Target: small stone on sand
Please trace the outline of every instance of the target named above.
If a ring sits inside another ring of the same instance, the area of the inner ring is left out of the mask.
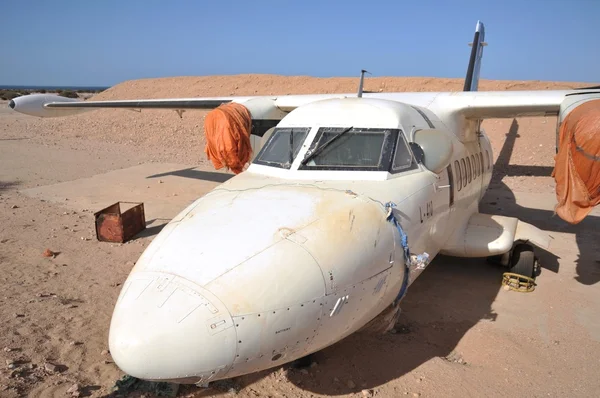
[[[45,370],[51,373],[53,373],[57,372],[58,368],[56,365],[49,363],[45,363],[44,366]]]

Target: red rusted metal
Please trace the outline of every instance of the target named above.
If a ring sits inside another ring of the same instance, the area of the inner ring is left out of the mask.
[[[118,202],[95,213],[96,236],[99,241],[124,243],[146,228],[144,207],[143,203],[135,202]],[[121,203],[136,204],[121,214]]]

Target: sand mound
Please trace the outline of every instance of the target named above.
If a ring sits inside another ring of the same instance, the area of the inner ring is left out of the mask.
[[[101,100],[147,98],[192,97],[237,95],[272,95],[356,92],[358,85],[358,77],[319,78],[306,76],[290,76],[250,74],[246,75],[185,77],[174,77],[132,80],[121,83],[97,95],[92,99]],[[449,91],[462,90],[463,79],[412,77],[366,77],[364,91],[402,92],[407,91]],[[480,90],[512,90],[557,89],[571,88],[586,85],[579,83],[543,82],[537,81],[512,81],[480,80]]]

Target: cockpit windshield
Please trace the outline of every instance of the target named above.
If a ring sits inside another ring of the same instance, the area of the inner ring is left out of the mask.
[[[400,129],[367,128],[353,127],[320,127],[317,132],[314,139],[299,165],[299,170],[341,170],[364,171],[387,171],[391,173],[403,172],[416,168],[417,164]],[[311,129],[307,127],[277,127],[273,132],[252,163],[268,166],[289,169],[298,155]]]
[[[286,169],[290,168],[292,164],[307,136],[309,128],[276,128],[268,140],[255,159],[253,163],[278,167]]]
[[[390,129],[352,128],[322,127],[318,132],[299,169],[328,170],[362,170],[385,171],[389,170],[398,131]],[[328,143],[327,147],[323,146]]]

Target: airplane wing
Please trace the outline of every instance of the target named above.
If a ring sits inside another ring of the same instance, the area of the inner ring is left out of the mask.
[[[600,90],[588,89],[590,90],[548,90],[469,92],[451,93],[438,96],[428,107],[441,113],[457,113],[468,119],[509,118],[528,116],[537,116],[562,115],[562,111],[576,104],[592,99],[600,98]]]
[[[176,98],[174,99],[156,99],[134,100],[98,101],[60,102],[51,102],[45,105],[47,108],[56,109],[79,108],[91,108],[95,109],[106,108],[143,109],[212,109],[224,104],[232,101],[232,99],[224,98]]]
[[[18,112],[34,116],[43,117],[56,117],[72,115],[92,110],[105,108],[128,109],[136,110],[141,109],[170,109],[179,111],[195,109],[213,109],[223,104],[234,101],[239,102],[245,102],[253,97],[222,97],[188,98],[150,99],[123,100],[101,101],[83,101],[79,99],[68,98],[50,94],[32,94],[14,98],[9,103],[9,107]]]
[[[369,93],[362,94],[364,98],[378,98],[397,101],[430,109],[441,116],[445,114],[459,114],[468,119],[509,118],[521,116],[534,116],[557,115],[566,99],[568,103],[586,99],[600,98],[600,90],[590,89],[575,89],[571,90],[498,91],[426,92]],[[66,116],[96,109],[110,108],[123,109],[170,109],[178,111],[197,109],[210,110],[228,102],[247,103],[261,101],[262,107],[269,106],[283,112],[289,112],[300,106],[316,101],[333,98],[357,97],[355,93],[340,93],[336,94],[249,96],[208,97],[188,98],[148,99],[100,101],[85,101],[46,94],[35,94],[18,97],[9,102],[9,107],[18,112],[41,117],[49,117]]]
[[[137,110],[146,109],[169,109],[177,111],[194,110],[209,110],[230,102],[234,102],[247,105],[254,117],[262,118],[265,111],[276,109],[282,112],[289,112],[302,105],[315,101],[331,98],[355,97],[357,94],[332,94],[265,96],[239,96],[182,98],[150,99],[95,101],[84,101],[79,99],[67,98],[52,94],[33,94],[17,97],[9,102],[9,107],[18,112],[39,117],[54,117],[67,116],[97,109],[104,109],[108,108]],[[259,108],[260,112],[252,112],[253,108]],[[393,95],[405,93],[390,93]]]

